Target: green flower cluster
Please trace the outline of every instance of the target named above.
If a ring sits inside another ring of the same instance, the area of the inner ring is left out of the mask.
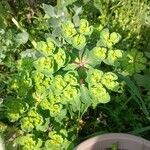
[[[43,120],[42,116],[37,112],[34,110],[30,110],[27,114],[27,116],[23,117],[21,120],[21,126],[22,130],[28,132],[32,131],[35,127],[42,125],[44,121]]]
[[[50,139],[45,142],[45,147],[50,150],[58,150],[62,149],[64,141],[63,137],[61,135],[54,133],[50,133],[49,135]]]
[[[60,92],[66,87],[67,83],[63,80],[63,76],[61,75],[56,75],[53,81],[54,87],[54,89],[58,91],[58,94]]]
[[[99,40],[98,45],[109,48],[112,48],[115,44],[119,42],[121,38],[120,34],[119,34],[115,32],[110,33],[108,28],[106,28],[102,30],[100,36],[100,42]]]
[[[101,81],[104,86],[108,89],[114,91],[118,91],[119,87],[119,83],[117,82],[118,78],[118,76],[112,72],[108,72],[104,74],[102,78],[102,81]]]
[[[45,56],[49,56],[52,55],[55,50],[55,46],[54,41],[53,41],[49,38],[48,37],[47,42],[43,41],[38,42],[36,46],[37,50]]]
[[[62,33],[66,39],[69,39],[73,37],[77,32],[75,28],[73,23],[70,21],[68,21],[62,25]]]
[[[94,47],[92,50],[94,54],[94,56],[98,59],[100,60],[98,61],[104,61],[106,57],[107,53],[107,49],[103,47]]]
[[[78,89],[76,87],[68,85],[64,90],[62,94],[63,94],[65,100],[68,101],[69,101],[76,98],[78,95]],[[65,102],[65,101],[64,100],[64,102]]]
[[[122,60],[123,55],[123,51],[118,49],[109,49],[108,51],[108,49],[104,47],[97,46],[95,47],[91,50],[94,55],[94,58],[98,60],[99,63],[103,61],[105,64],[114,66],[118,66],[120,65],[120,61]]]
[[[93,97],[92,102],[92,104],[94,108],[100,103],[106,103],[110,101],[110,95],[109,94],[103,86],[103,85],[99,83],[100,84],[90,86],[89,84],[89,88],[90,92],[92,99]]]
[[[56,131],[49,132],[49,138],[45,143],[45,149],[48,150],[64,150],[66,149],[66,145],[67,145],[69,141],[68,142],[67,137],[68,135],[66,130],[60,130],[58,134]]]
[[[52,105],[51,104],[49,108],[50,114],[51,117],[56,117],[60,115],[62,109],[62,105],[60,104],[53,104]]]
[[[114,32],[110,33],[109,31],[110,30],[106,28],[104,29],[100,32],[100,40],[97,42],[96,47],[93,48],[90,53],[91,53],[92,56],[93,54],[93,58],[96,59],[97,62],[101,63],[102,61],[106,64],[109,65],[116,66],[116,67],[120,65],[120,61],[122,58],[124,53],[125,52],[119,49],[113,48],[117,42],[118,43],[120,41],[121,37],[118,33]]]
[[[78,98],[79,100],[80,93],[79,89],[78,76],[76,72],[74,72],[70,71],[63,75],[59,75],[53,76],[53,77],[52,81],[48,84],[47,83],[47,87],[49,87],[49,91],[48,89],[46,93],[46,88],[39,90],[39,88],[40,87],[36,88],[36,92],[33,93],[32,96],[35,102],[39,104],[40,107],[44,110],[49,110],[50,116],[54,118],[54,120],[59,121],[65,116],[67,110],[63,109],[64,105],[68,104],[72,104]],[[40,86],[43,85],[44,83],[43,77],[44,78],[43,74],[38,74],[40,73],[35,72],[34,77],[34,81],[39,80]],[[35,83],[35,86],[39,86],[38,84]],[[37,75],[39,76],[36,76]],[[49,94],[46,94],[47,93]]]
[[[11,79],[11,84],[10,82],[11,86],[10,84],[11,89],[15,90],[16,91],[18,95],[22,96],[26,96],[28,93],[28,92],[32,87],[32,78],[31,80],[29,72],[25,71],[21,71],[23,72],[19,72],[19,74],[15,76]]]
[[[65,117],[67,112],[65,108],[64,110],[64,107],[61,102],[61,97],[59,96],[55,97],[53,96],[49,96],[45,99],[43,99],[39,105],[43,110],[48,110],[49,112],[49,116],[55,120],[55,121],[60,123],[63,119],[67,119]]]
[[[75,47],[75,48],[80,50],[80,49],[84,48],[86,44],[86,40],[85,36],[81,34],[78,34],[74,36],[71,42],[72,42],[73,47]]]
[[[16,99],[10,99],[8,100],[4,103],[6,107],[5,116],[11,121],[9,122],[14,122],[21,118],[22,114],[26,112],[28,107],[28,104],[23,101],[24,100]]]
[[[80,21],[79,32],[84,35],[90,35],[91,34],[93,30],[93,26],[90,26],[88,21],[84,19],[81,19]]]
[[[93,26],[89,26],[89,22],[87,20],[83,19],[81,19],[80,22],[79,27],[76,29],[73,23],[69,21],[70,22],[63,23],[62,27],[61,31],[62,29],[62,34],[64,38],[65,38],[68,43],[72,44],[73,47],[80,50],[84,48],[86,44],[86,36],[90,36],[93,31]]]
[[[28,70],[28,72],[32,71],[33,65],[33,59],[30,57],[25,57],[17,61],[17,66],[18,70],[23,71],[24,70]]]
[[[38,138],[38,139],[35,140],[34,137],[34,135],[30,134],[28,134],[24,136],[20,136],[16,138],[14,142],[16,143],[14,144],[19,144],[21,146],[21,150],[41,150],[42,142],[42,140]]]
[[[66,58],[66,54],[65,51],[60,48],[57,47],[55,42],[49,38],[47,40],[47,43],[42,41],[38,42],[37,45],[36,49],[42,54],[44,54],[39,57],[40,58],[36,58],[38,59],[34,61],[34,66],[37,70],[45,75],[49,76],[58,70],[65,65]]]
[[[58,97],[59,96],[62,101],[60,102],[63,103],[71,103],[73,99],[74,101],[79,95],[79,90],[78,75],[74,72],[69,72],[67,73],[63,76],[62,75],[58,75],[54,77],[53,87],[53,91],[57,94],[54,94]]]
[[[110,101],[110,96],[106,89],[107,87],[107,89],[113,91],[117,91],[117,93],[120,86],[118,82],[117,81],[118,78],[117,75],[112,72],[109,72],[105,73],[100,70],[94,69],[90,71],[89,72],[87,77],[87,81],[88,83],[89,89],[93,102],[93,107],[97,106],[97,104],[102,103],[106,103]]]
[[[109,50],[107,56],[106,60],[104,62],[109,65],[119,66],[120,64],[120,60],[122,59],[123,55],[123,51],[122,51],[118,49],[114,50]]]
[[[147,60],[144,56],[143,52],[138,51],[138,50],[133,48],[133,49],[125,51],[119,49],[113,48],[114,45],[120,41],[121,37],[118,33],[114,32],[110,33],[108,29],[106,28],[102,30],[100,35],[100,39],[97,43],[96,47],[93,48],[90,53],[94,58],[96,61],[100,63],[103,62],[108,65],[111,65],[119,68],[124,75],[133,75],[134,73],[138,73],[146,68],[146,64]]]
[[[94,53],[94,57],[98,60],[99,63],[103,61],[105,64],[110,65],[117,67],[120,67],[121,71],[122,69],[123,74],[127,75],[131,75],[135,73],[138,73],[146,68],[146,64],[147,60],[144,56],[143,52],[141,52],[136,49],[132,49],[127,51],[123,51],[118,49],[112,50],[114,49],[107,50],[106,48],[102,47],[95,47],[92,49],[92,53]]]
[[[48,57],[43,57],[43,56],[39,58],[35,61],[34,65],[37,70],[44,74],[48,75],[54,73],[54,58],[52,56]]]
[[[35,98],[37,94],[38,95],[40,94],[44,95],[42,94],[46,92],[44,91],[49,91],[50,89],[50,87],[52,83],[52,77],[51,76],[49,77],[45,77],[45,75],[37,70],[33,72],[32,77],[33,78],[35,87],[36,93],[34,93],[34,96],[33,96],[35,100],[39,98]]]
[[[65,63],[66,59],[66,55],[64,50],[60,48],[59,48],[57,53],[54,54],[54,59],[58,66],[58,68],[61,68]]]

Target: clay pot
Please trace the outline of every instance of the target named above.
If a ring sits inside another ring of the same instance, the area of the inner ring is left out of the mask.
[[[116,133],[112,133],[110,134],[105,134],[97,136],[94,137],[87,140],[83,142],[74,149],[77,150],[111,150],[111,148],[113,144],[117,145],[118,150],[150,150],[150,141],[144,139],[133,135],[128,134]]]

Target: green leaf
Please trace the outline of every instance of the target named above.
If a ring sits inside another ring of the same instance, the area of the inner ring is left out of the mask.
[[[55,29],[56,29],[61,26],[61,22],[59,18],[51,18],[49,21],[50,25]],[[60,29],[59,28],[59,30],[60,30]]]
[[[81,111],[80,108],[81,107],[81,103],[79,94],[71,101],[70,105],[71,103],[71,107],[73,112],[77,112]]]
[[[64,70],[75,70],[77,67],[77,65],[73,63],[72,64],[68,64],[65,68],[62,69]]]
[[[63,119],[66,118],[67,111],[65,110],[67,109],[62,109],[59,115],[55,117],[55,120],[61,124]]]
[[[133,131],[130,131],[129,134],[138,135],[144,132],[146,132],[150,130],[150,126],[145,126],[147,127],[140,128]]]
[[[80,68],[79,67],[78,72],[80,79],[85,79],[87,75],[86,70],[85,68]]]
[[[123,80],[125,81],[128,86],[130,90],[128,90],[132,92],[132,94],[134,94],[137,98],[142,99],[141,96],[141,95],[138,88],[137,87],[134,83],[129,77],[125,77],[125,76],[119,74],[119,77]]]
[[[150,52],[145,52],[146,57],[150,58]]]
[[[104,5],[101,3],[104,3],[100,0],[94,0],[94,5],[100,12],[102,16],[104,13],[102,9],[102,5]]]
[[[45,4],[43,4],[43,8],[46,14],[51,17],[53,18],[57,16],[55,12],[55,8],[53,6]]]
[[[36,126],[36,130],[40,131],[45,132],[47,131],[49,127],[50,119],[48,118],[44,119],[46,120],[44,125],[42,125]]]
[[[4,0],[0,0],[0,15],[2,15],[7,16],[9,11],[10,12],[11,12],[11,8],[8,1]]]
[[[0,29],[3,29],[7,27],[7,26],[6,22],[4,18],[0,16]]]
[[[81,34],[78,34],[73,37],[71,43],[72,41],[72,46],[77,49],[80,50],[82,50],[86,45],[86,37],[85,36]]]
[[[118,148],[117,144],[112,144],[112,148],[110,149],[114,150],[118,150]]]
[[[89,65],[93,67],[97,66],[97,65],[101,64],[101,60],[96,57],[93,50],[89,51],[88,49],[85,49],[83,56],[83,61],[84,61],[86,65]],[[87,66],[86,66],[86,67],[87,67]]]
[[[145,104],[141,96],[140,92],[138,88],[134,83],[129,77],[126,77],[120,74],[117,76],[119,77],[123,80],[125,81],[129,88],[128,90],[139,105],[141,107],[143,111],[143,112],[147,118],[148,119],[150,119],[149,112],[147,109]]]
[[[52,33],[52,36],[55,37],[60,37],[61,35],[61,30],[58,26],[57,29],[56,27]],[[57,42],[58,44],[58,41]],[[59,45],[60,45],[60,44],[59,43]]]
[[[74,5],[74,8],[73,8],[75,12],[75,15],[73,16],[79,16],[77,15],[81,14],[82,10],[82,6],[80,7],[76,7],[78,6]]]
[[[110,35],[109,30],[108,28],[104,28],[100,33],[100,39],[97,43],[97,46],[104,47],[109,47],[110,48],[112,46],[110,42],[109,41],[110,36],[109,38]]]
[[[42,149],[40,148],[42,145],[43,141],[42,140],[38,138],[38,140],[37,144],[35,148],[38,150]]]
[[[37,42],[36,47],[37,50],[41,52],[41,49],[43,52],[46,48],[47,50],[47,43],[44,41],[39,41],[41,42]]]
[[[52,35],[54,34],[46,33],[45,36],[46,39],[51,39],[51,40],[55,45],[59,47],[63,45],[59,42],[59,40],[55,38],[56,37]]]
[[[147,83],[150,83],[150,77],[147,75],[135,74],[134,76],[135,82],[136,80],[137,85],[143,87],[148,90],[150,89],[150,84]]]
[[[58,8],[66,7],[66,6],[70,5],[76,1],[78,0],[57,0],[57,4]]]
[[[87,88],[83,83],[80,87],[81,94],[80,98],[82,102],[90,106],[90,105],[92,102],[92,100],[89,94],[89,92]]]
[[[33,49],[26,49],[26,50],[21,52],[20,54],[21,58],[29,57],[36,58],[36,56],[37,52]]]
[[[80,91],[81,93],[80,98],[83,103],[82,103],[80,108],[81,118],[87,110],[88,108],[92,103],[92,98],[90,97],[88,88],[83,84],[80,86]]]
[[[23,32],[18,34],[17,33],[16,40],[20,46],[20,44],[23,44],[27,43],[27,42],[29,38],[29,34],[27,32]]]
[[[90,0],[83,0],[84,5],[90,2]]]
[[[80,20],[79,16],[73,16],[73,21],[75,26],[78,27],[80,22]]]
[[[120,34],[116,33],[117,32],[112,32],[110,35],[110,39],[112,43],[113,41],[113,44],[115,44],[119,42],[121,38]]]

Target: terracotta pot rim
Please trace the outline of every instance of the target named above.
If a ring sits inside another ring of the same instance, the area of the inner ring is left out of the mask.
[[[145,139],[144,138],[129,134],[123,133],[107,133],[105,134],[98,135],[94,137],[92,137],[84,141],[75,148],[74,150],[81,150],[80,148],[88,147],[89,146],[93,144],[93,145],[99,142],[101,142],[109,140],[115,140],[119,139],[121,140],[128,141],[126,140],[141,144],[142,145],[147,145],[150,149],[150,141],[149,141]]]

